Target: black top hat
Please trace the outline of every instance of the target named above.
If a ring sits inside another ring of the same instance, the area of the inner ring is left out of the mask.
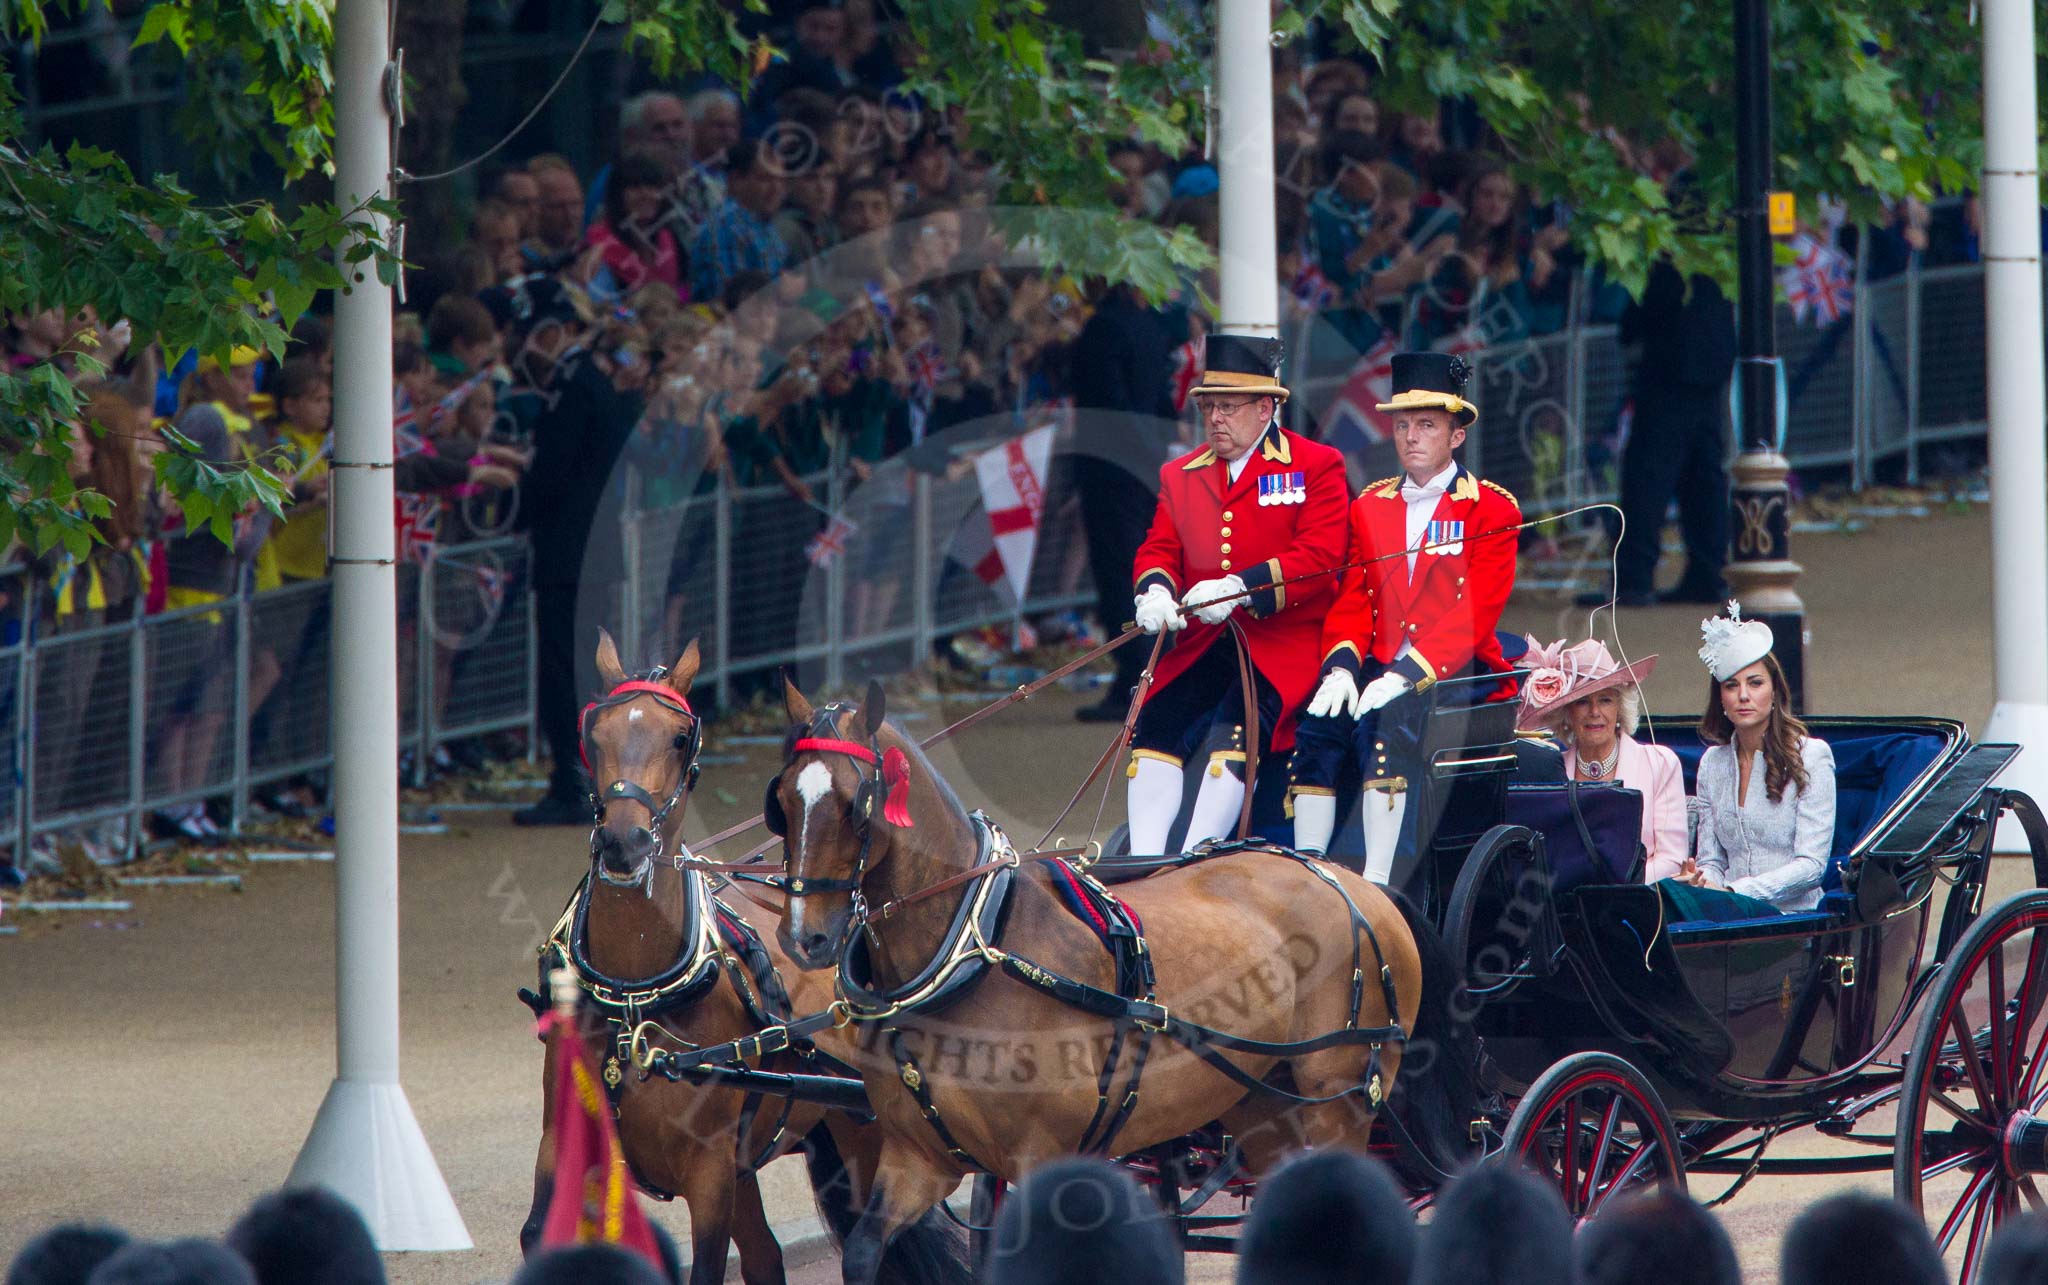
[[[1272,396],[1284,401],[1289,393],[1278,377],[1284,349],[1279,339],[1225,334],[1210,334],[1206,341],[1204,373],[1201,382],[1190,390],[1190,395],[1225,394]]]
[[[1448,410],[1456,416],[1460,427],[1470,426],[1476,419],[1478,408],[1462,397],[1462,390],[1472,373],[1468,364],[1459,355],[1432,351],[1396,353],[1391,360],[1391,396],[1388,402],[1376,404],[1379,411],[1390,411],[1438,408]]]

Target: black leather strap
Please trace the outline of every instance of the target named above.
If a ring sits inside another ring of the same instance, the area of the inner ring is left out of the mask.
[[[944,1122],[933,1100],[929,1082],[915,1058],[904,1048],[902,1027],[888,1028],[891,1055],[897,1066],[900,1078],[950,1157],[971,1170],[994,1172],[982,1164],[961,1146]]]

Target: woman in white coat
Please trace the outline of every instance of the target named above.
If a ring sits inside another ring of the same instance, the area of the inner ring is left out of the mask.
[[[1742,620],[1734,603],[1729,617],[1703,621],[1701,657],[1713,679],[1699,734],[1710,744],[1699,765],[1695,784],[1703,809],[1696,863],[1684,872],[1685,895],[1667,899],[1679,919],[1730,919],[1813,910],[1819,905],[1832,847],[1836,807],[1835,767],[1830,746],[1809,733],[1790,708],[1785,675],[1771,651],[1773,634],[1763,622]]]

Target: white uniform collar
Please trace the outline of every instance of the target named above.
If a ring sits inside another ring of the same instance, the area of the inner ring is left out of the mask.
[[[1455,459],[1441,472],[1419,487],[1404,474],[1401,486],[1402,497],[1411,502],[1424,498],[1433,498],[1441,495],[1448,490],[1455,478],[1458,467]]]

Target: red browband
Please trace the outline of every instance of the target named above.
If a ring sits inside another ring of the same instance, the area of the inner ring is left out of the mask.
[[[586,772],[591,771],[585,741],[587,740],[589,716],[602,705],[608,705],[626,697],[637,694],[650,694],[671,708],[677,708],[692,719],[696,717],[687,700],[681,693],[663,683],[646,680],[627,680],[614,687],[602,698],[585,705],[579,715],[579,754]]]
[[[646,680],[628,680],[611,689],[605,698],[608,702],[627,693],[643,693],[655,696],[666,703],[680,707],[682,711],[694,717],[694,713],[685,697],[664,683]]]
[[[887,793],[882,814],[886,821],[900,828],[914,828],[914,823],[908,809],[908,794],[910,779],[910,761],[903,749],[892,747],[883,752],[880,764]],[[792,747],[792,753],[815,752],[833,752],[845,754],[859,762],[874,766],[877,760],[874,750],[860,743],[830,738],[805,737],[797,740]]]

